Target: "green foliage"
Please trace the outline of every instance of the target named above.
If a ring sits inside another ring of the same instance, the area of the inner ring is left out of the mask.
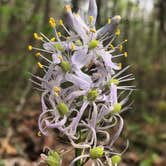
[[[2,162],[4,161],[0,159],[0,166],[5,166],[4,162]]]
[[[160,157],[156,154],[154,153],[150,155],[149,158],[143,160],[140,164],[140,166],[152,166],[154,161],[158,160],[159,158]]]

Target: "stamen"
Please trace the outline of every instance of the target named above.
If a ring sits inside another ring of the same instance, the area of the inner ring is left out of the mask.
[[[57,39],[54,37],[49,40],[52,42],[53,42]]]
[[[40,51],[39,53],[38,51],[35,55],[36,57],[40,57],[41,55]]]
[[[32,45],[29,45],[28,48],[29,51],[32,51],[33,48]]]
[[[108,22],[106,23],[111,24],[111,20],[112,19],[108,18]]]
[[[121,31],[118,27],[115,33],[116,36],[120,36],[121,32]]]
[[[63,61],[63,57],[60,55],[58,56],[57,57],[62,61]]]
[[[37,64],[39,68],[43,69],[43,65],[39,62]]]
[[[92,29],[91,27],[90,32],[95,33],[96,33],[96,31],[93,27]]]
[[[115,50],[115,46],[114,48],[113,44],[110,44],[111,49],[114,50]]]
[[[53,88],[55,96],[57,96],[58,97],[61,89],[59,89],[61,88],[56,86]]]
[[[63,20],[61,18],[59,21],[59,25],[62,26],[63,26]]]
[[[124,52],[124,57],[127,58],[128,57],[128,53],[126,52]]]
[[[92,24],[94,20],[94,17],[93,16],[89,16],[89,20],[90,24]]]
[[[33,35],[36,40],[43,40],[43,37],[40,36],[36,33],[33,34]]]
[[[41,132],[40,131],[37,133],[38,137],[41,137]]]
[[[119,48],[120,53],[123,49],[123,47],[122,43],[119,47]]]
[[[120,69],[122,69],[122,63],[119,63],[117,64]]]
[[[71,50],[74,51],[75,49],[75,45],[72,41],[71,46]]]
[[[62,37],[62,36],[61,32],[56,33],[58,34],[58,37]]]
[[[56,26],[56,23],[54,18],[52,17],[50,17],[49,22],[50,26],[53,28],[57,27]]]

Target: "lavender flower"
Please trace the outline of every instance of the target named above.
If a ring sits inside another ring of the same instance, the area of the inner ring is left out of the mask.
[[[124,75],[129,66],[122,68],[122,64],[116,62],[118,57],[122,56],[127,57],[127,52],[121,53],[123,49],[123,44],[128,40],[125,40],[116,46],[113,45],[113,41],[120,36],[120,29],[117,27],[122,17],[118,16],[114,16],[113,18],[109,18],[107,24],[98,30],[95,27],[97,16],[97,6],[95,0],[89,0],[89,8],[87,13],[85,13],[80,9],[78,13],[73,13],[69,5],[65,6],[66,25],[64,25],[63,21],[59,20],[58,25],[54,18],[50,18],[49,23],[53,30],[55,36],[51,39],[41,33],[40,34],[34,33],[34,38],[43,42],[43,48],[37,48],[30,45],[27,47],[30,51],[35,50],[37,51],[36,56],[42,58],[46,63],[37,62],[38,66],[44,71],[44,76],[40,77],[32,74],[33,80],[31,80],[37,88],[42,91],[41,99],[42,109],[43,110],[39,117],[38,123],[41,134],[49,135],[49,129],[57,129],[62,136],[66,136],[73,147],[80,150],[82,155],[75,158],[70,164],[70,166],[74,165],[79,159],[81,163],[86,163],[89,159],[93,161],[93,165],[97,165],[101,166],[106,165],[110,166],[119,164],[122,155],[126,149],[120,153],[114,151],[113,148],[116,141],[119,137],[123,128],[123,118],[121,117],[121,113],[131,108],[131,103],[129,103],[129,98],[135,86],[126,85],[122,84],[134,80],[133,74]],[[67,36],[61,34],[58,30],[59,27],[64,29]],[[116,132],[112,134],[113,128],[118,125],[118,128]],[[119,49],[120,53],[116,54]]]

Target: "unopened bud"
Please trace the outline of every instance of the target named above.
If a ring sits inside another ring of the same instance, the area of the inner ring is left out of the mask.
[[[99,43],[99,41],[97,40],[93,40],[89,42],[89,49],[93,49],[97,47]]]
[[[68,72],[71,70],[71,66],[68,62],[64,61],[62,61],[60,65],[63,70],[63,71]]]
[[[102,147],[96,147],[90,150],[90,155],[91,159],[97,159],[103,157],[104,153],[104,148]]]
[[[97,90],[92,90],[88,92],[87,97],[88,101],[95,101],[98,96],[98,94]]]
[[[114,104],[113,108],[114,107],[112,111],[112,113],[119,113],[121,111],[122,105],[119,103],[118,103]]]
[[[68,106],[64,103],[62,102],[58,104],[57,108],[60,114],[62,115],[66,115],[69,111]]]
[[[112,164],[114,165],[115,164],[119,164],[121,160],[121,156],[119,155],[115,155],[111,157]]]
[[[61,163],[61,159],[59,154],[55,151],[50,151],[48,154],[48,158],[47,156],[46,161],[48,165],[49,166],[59,166]]]

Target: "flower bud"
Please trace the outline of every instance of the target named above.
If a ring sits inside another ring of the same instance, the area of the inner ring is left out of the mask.
[[[48,154],[48,156],[46,160],[46,161],[48,165],[49,166],[59,166],[61,163],[61,159],[59,155],[56,151],[50,151]]]
[[[99,43],[99,41],[97,40],[91,40],[89,43],[89,49],[93,49],[97,47]]]
[[[90,150],[90,157],[93,159],[95,159],[103,157],[104,153],[104,151],[103,147],[96,147]]]
[[[121,111],[122,105],[120,103],[116,103],[115,105],[114,103],[114,109],[113,107],[112,113],[119,113]]]
[[[60,65],[63,70],[63,71],[68,72],[71,70],[71,65],[65,61],[62,61]]]
[[[98,94],[97,90],[92,90],[88,92],[87,97],[88,101],[95,101],[98,96]]]
[[[115,164],[119,164],[121,160],[121,156],[119,155],[115,155],[111,157],[112,164],[114,165]]]
[[[68,106],[64,103],[62,102],[58,104],[57,108],[59,112],[62,116],[66,115],[69,111]]]

